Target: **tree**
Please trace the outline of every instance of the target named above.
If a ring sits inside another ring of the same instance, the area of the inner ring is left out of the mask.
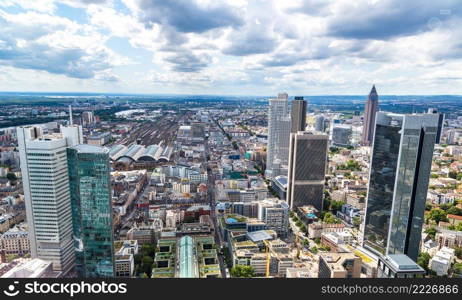
[[[10,182],[14,182],[17,181],[17,177],[14,173],[10,172],[8,173],[7,173],[6,177]]]
[[[235,267],[231,268],[230,273],[232,277],[239,278],[250,278],[255,277],[255,273],[254,269],[251,266],[237,265]]]
[[[460,247],[456,247],[455,250],[455,255],[457,258],[462,259],[462,248]]]
[[[461,274],[462,274],[462,263],[455,263],[453,267],[454,273]]]
[[[457,179],[457,175],[459,174],[455,171],[451,171],[448,173],[448,177],[453,179]]]
[[[324,215],[324,217],[323,222],[329,224],[338,224],[342,222],[339,219],[332,215],[332,213],[328,212]]]
[[[331,210],[334,212],[341,210],[342,206],[346,203],[343,201],[337,201],[333,200],[331,203]]]
[[[457,216],[462,216],[462,209],[459,208],[455,206],[450,207],[447,211],[448,214],[459,215]]]
[[[431,210],[429,214],[429,218],[435,222],[437,224],[441,221],[447,221],[447,215],[445,211],[439,208],[435,208]]]
[[[429,270],[428,267],[429,262],[431,258],[431,256],[427,253],[422,253],[424,252],[420,253],[417,259],[417,264],[421,266],[421,267],[427,271]]]
[[[353,217],[353,225],[355,226],[359,226],[361,224],[361,220],[360,217]]]
[[[427,233],[432,239],[436,239],[435,238],[437,231],[435,227],[429,227],[431,228],[427,228],[425,231],[425,233]]]

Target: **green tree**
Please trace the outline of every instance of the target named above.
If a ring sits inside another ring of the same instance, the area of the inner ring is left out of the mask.
[[[250,278],[255,277],[255,273],[254,269],[251,266],[237,265],[235,267],[231,268],[230,273],[232,277],[239,278]]]
[[[462,259],[462,248],[460,247],[456,247],[455,250],[455,255],[457,258]]]
[[[447,211],[448,214],[459,215],[457,216],[462,216],[462,209],[459,208],[455,206],[451,206]]]
[[[435,222],[437,224],[441,221],[447,221],[447,213],[443,210],[439,208],[435,208],[431,210],[429,214],[429,218]]]
[[[360,226],[361,222],[361,221],[360,217],[354,217],[352,221],[353,221],[353,225],[356,226]]]
[[[457,175],[459,174],[455,171],[451,171],[448,173],[448,177],[453,179],[457,179]]]
[[[453,269],[454,273],[458,274],[462,274],[462,263],[455,263],[453,267]]]
[[[17,177],[14,173],[10,172],[8,174],[7,172],[6,178],[11,182],[15,182],[17,181]]]
[[[332,213],[328,212],[324,215],[323,221],[324,223],[331,224],[337,224],[341,223],[340,219],[336,218]]]
[[[427,271],[429,270],[428,267],[429,262],[431,258],[431,256],[427,253],[422,253],[424,252],[420,253],[417,259],[417,264],[421,266],[421,267]]]
[[[437,231],[435,227],[429,227],[431,228],[427,228],[425,231],[425,233],[427,233],[434,241]]]
[[[343,201],[336,201],[334,199],[331,203],[331,210],[334,212],[341,210],[341,207],[346,203]]]

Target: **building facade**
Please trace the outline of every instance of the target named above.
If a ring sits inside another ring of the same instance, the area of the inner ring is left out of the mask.
[[[280,93],[276,99],[269,99],[268,124],[268,136],[267,157],[267,161],[265,175],[270,178],[274,178],[274,177],[282,174],[285,175],[287,168],[289,149],[289,139],[291,127],[291,123],[290,116],[288,112],[288,95],[285,93]]]
[[[364,117],[363,127],[362,140],[362,144],[368,146],[372,144],[376,115],[379,108],[378,95],[374,84],[368,98],[365,108]]]
[[[69,187],[67,156],[66,150],[70,143],[78,143],[79,127],[66,128],[63,134],[44,135],[40,127],[27,126],[17,128],[23,185],[29,233],[31,257],[51,261],[55,271],[66,273],[74,266],[74,258],[72,230],[72,220]]]
[[[418,255],[430,172],[434,147],[438,125],[438,116],[434,114],[404,115],[378,112],[371,162],[364,231],[364,246],[378,254],[405,254],[415,261]]]
[[[296,98],[292,101],[291,118],[291,133],[296,133],[299,131],[304,131],[306,126],[306,117],[307,105],[307,101],[305,101],[303,97],[294,97]]]
[[[113,229],[111,194],[109,151],[105,148],[88,145],[78,145],[68,149],[68,158],[73,224],[73,228],[75,243],[76,267],[77,274],[81,277],[114,277],[114,262]]]
[[[323,203],[324,185],[327,161],[328,139],[328,135],[320,134],[314,134],[310,132],[299,132],[295,134],[291,134],[290,141],[290,154],[289,161],[288,184],[287,198],[289,206],[293,210],[300,206],[311,205],[315,207],[318,211],[322,211]]]

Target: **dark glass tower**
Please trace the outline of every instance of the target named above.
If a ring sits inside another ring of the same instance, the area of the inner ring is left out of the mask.
[[[291,118],[291,133],[296,133],[299,131],[304,131],[306,126],[306,119],[307,103],[304,99],[303,97],[294,97],[296,98],[292,101]]]
[[[112,214],[110,174],[110,167],[108,149],[89,145],[78,145],[68,149],[68,165],[72,212],[76,262],[76,270],[79,277],[89,278],[100,277],[114,277],[113,219]]]
[[[405,254],[413,260],[417,260],[424,216],[425,205],[432,159],[438,126],[438,115],[434,114],[404,115],[378,112],[377,117],[371,162],[369,184],[364,232],[364,246],[378,254]]]

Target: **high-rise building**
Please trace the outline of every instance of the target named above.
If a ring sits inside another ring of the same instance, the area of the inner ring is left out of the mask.
[[[363,145],[371,146],[372,142],[374,133],[374,128],[375,124],[376,114],[379,108],[378,95],[374,84],[369,95],[365,108],[363,127],[362,142]]]
[[[289,158],[288,187],[287,198],[289,206],[293,210],[300,206],[309,205],[314,206],[317,210],[321,211],[323,207],[323,200],[325,176],[327,161],[328,139],[328,135],[322,134],[314,134],[310,132],[299,132],[295,134],[293,132],[290,137],[290,153]]]
[[[288,97],[287,93],[280,93],[277,98],[269,99],[268,124],[268,137],[267,158],[267,162],[265,174],[267,177],[272,178],[279,175],[284,175],[287,171],[289,148],[289,141],[291,125],[290,115],[288,113]]]
[[[69,182],[70,186],[75,252],[77,274],[81,277],[114,277],[113,219],[112,214],[111,194],[110,171],[109,152],[107,148],[89,145],[78,145],[67,149],[68,157]]]
[[[436,144],[440,144],[443,130],[444,126],[445,115],[443,113],[439,113],[437,108],[429,108],[428,111],[428,113],[433,114],[437,114],[438,116],[438,130],[436,138]]]
[[[338,146],[344,146],[342,147],[350,146],[352,143],[352,136],[353,130],[352,132],[352,127],[347,125],[335,125],[332,130],[332,141],[333,145]]]
[[[306,126],[306,119],[307,103],[304,99],[303,97],[298,97],[298,96],[292,101],[291,120],[291,133],[296,133],[299,131],[304,131]]]
[[[53,270],[67,273],[74,265],[74,256],[72,230],[71,201],[70,201],[67,158],[66,149],[71,138],[63,134],[56,134],[44,135],[40,127],[27,126],[17,128],[21,168],[29,232],[31,256],[53,262]]]
[[[95,123],[95,119],[94,115],[92,111],[87,111],[83,112],[81,117],[82,119],[82,124],[83,126],[87,126],[92,124]]]
[[[417,259],[420,243],[429,178],[434,147],[438,126],[438,116],[434,114],[418,114],[406,115],[378,112],[377,117],[370,169],[370,175],[366,207],[366,213],[364,231],[364,247],[382,255],[395,254],[405,254],[413,260]]]
[[[326,127],[325,124],[325,120],[324,116],[316,116],[315,121],[315,130],[319,132],[324,132]]]

